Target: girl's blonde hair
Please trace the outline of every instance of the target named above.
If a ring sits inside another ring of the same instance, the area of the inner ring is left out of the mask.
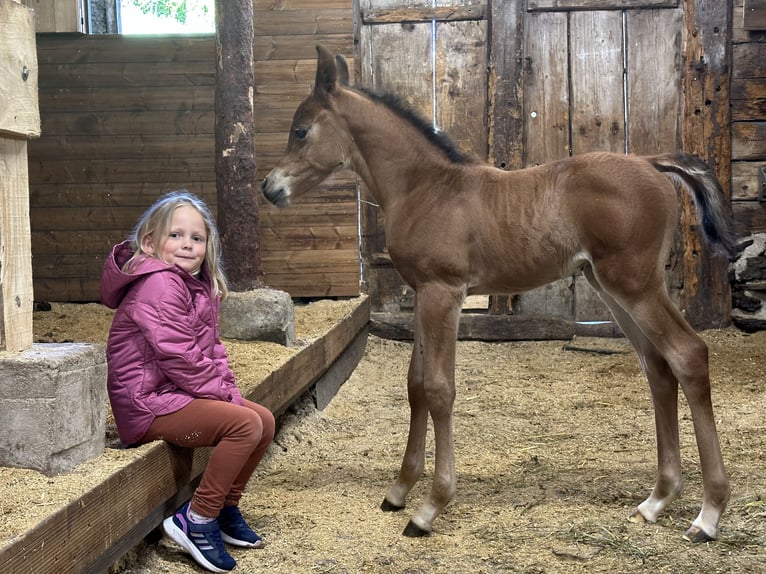
[[[142,246],[145,238],[151,236],[158,247],[157,253],[167,239],[170,229],[174,212],[179,206],[190,206],[196,209],[202,217],[207,231],[206,252],[203,267],[207,267],[207,272],[216,292],[224,300],[228,293],[227,282],[222,267],[222,250],[219,233],[213,217],[205,203],[197,196],[185,189],[165,193],[144,213],[137,223],[129,238],[134,254],[123,267],[123,271],[130,272],[141,257],[153,256],[143,251]]]

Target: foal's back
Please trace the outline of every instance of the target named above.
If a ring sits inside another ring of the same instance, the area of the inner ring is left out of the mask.
[[[465,195],[466,227],[480,232],[457,235],[467,238],[467,256],[471,260],[473,290],[491,291],[501,287],[522,290],[537,287],[573,272],[587,263],[642,257],[645,263],[643,272],[651,272],[665,261],[677,220],[677,200],[673,182],[641,157],[595,152],[521,170],[507,172],[486,166],[475,165],[462,168],[475,173],[465,179],[470,189]]]

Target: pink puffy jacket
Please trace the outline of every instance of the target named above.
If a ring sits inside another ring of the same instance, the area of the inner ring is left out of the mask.
[[[120,438],[126,445],[139,442],[151,425],[155,417],[177,411],[196,398],[206,398],[242,404],[242,397],[236,385],[218,332],[219,298],[212,293],[212,284],[198,279],[176,266],[171,266],[155,258],[148,257],[141,261],[133,273],[125,273],[120,269],[132,255],[129,243],[124,242],[115,246],[105,263],[101,281],[101,300],[107,306],[116,309],[107,344],[108,390],[113,413]]]

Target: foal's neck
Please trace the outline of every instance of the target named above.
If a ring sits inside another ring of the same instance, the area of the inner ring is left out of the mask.
[[[442,151],[423,134],[418,127],[381,102],[375,101],[360,93],[348,90],[346,100],[339,107],[355,144],[354,169],[377,200],[382,206],[418,187],[423,180],[433,183],[434,179],[444,175],[446,171],[457,168]]]

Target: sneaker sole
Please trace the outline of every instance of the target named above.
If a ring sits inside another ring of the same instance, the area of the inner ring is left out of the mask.
[[[194,544],[178,526],[173,522],[173,515],[163,520],[163,529],[166,534],[179,545],[192,555],[196,562],[211,572],[222,574],[231,571],[222,569],[209,562]]]
[[[226,532],[221,531],[221,536],[223,541],[228,544],[234,546],[244,548],[261,548],[264,544],[263,540],[259,540],[254,543],[234,538],[225,533]]]

